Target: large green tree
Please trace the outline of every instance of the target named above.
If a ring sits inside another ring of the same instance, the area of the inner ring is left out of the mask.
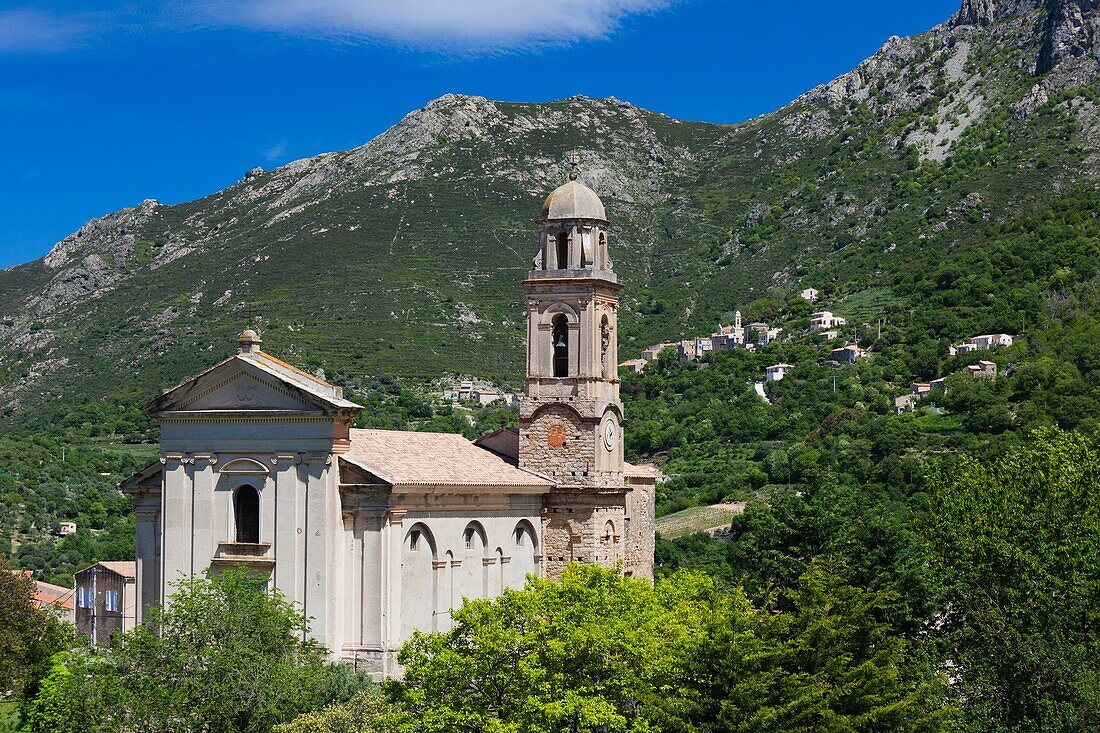
[[[0,703],[9,698],[18,698],[26,692],[33,692],[37,679],[44,674],[51,656],[64,648],[70,637],[70,627],[59,619],[57,613],[38,607],[34,600],[35,582],[29,575],[8,568],[4,558],[0,555]]]
[[[684,661],[701,642],[705,616],[713,606],[712,583],[700,575],[680,575],[654,587],[642,581],[623,578],[613,571],[570,565],[561,582],[532,579],[524,591],[508,591],[496,600],[469,601],[454,614],[454,630],[443,634],[416,634],[401,652],[400,661],[406,666],[405,681],[388,684],[387,693],[416,724],[415,730],[428,732],[485,731],[512,733],[543,731],[654,731],[669,698],[678,696],[686,683]]]
[[[384,698],[360,697],[354,703],[302,718],[284,729],[288,733],[306,730],[403,733],[600,733],[765,731],[776,733],[817,730],[855,733],[890,730],[937,733],[947,729],[948,717],[939,676],[912,660],[907,643],[880,617],[887,598],[846,586],[839,576],[818,563],[798,581],[799,587],[765,607],[755,607],[741,590],[724,591],[703,574],[681,572],[652,584],[622,577],[613,570],[571,565],[560,582],[532,579],[523,591],[508,591],[498,599],[467,602],[455,615],[455,627],[447,633],[416,634],[400,653],[406,678],[384,684]]]
[[[935,671],[915,660],[904,638],[881,620],[892,600],[887,593],[868,592],[846,585],[839,575],[822,563],[814,563],[793,588],[777,595],[769,606],[754,613],[744,613],[735,605],[727,605],[711,618],[706,639],[697,657],[689,661],[697,705],[690,717],[693,730],[736,733],[815,731],[822,733],[931,732],[949,730],[952,710],[945,704],[945,683]]]
[[[167,608],[154,610],[150,622],[116,638],[115,645],[105,652],[73,651],[54,666],[28,710],[28,731],[44,731],[134,731],[201,731],[205,733],[261,733],[336,699],[346,699],[365,683],[349,672],[326,664],[324,649],[309,638],[305,618],[276,592],[266,591],[252,575],[232,570],[201,580],[180,583]]]
[[[954,471],[933,478],[933,505],[929,517],[929,547],[935,570],[947,586],[945,601],[936,625],[944,636],[946,658],[953,667],[954,687],[963,711],[962,731],[1008,733],[1100,730],[1100,439],[1046,429],[1033,435],[1028,443],[989,463],[965,458]]]

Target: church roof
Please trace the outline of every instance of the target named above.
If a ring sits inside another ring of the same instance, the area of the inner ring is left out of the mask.
[[[303,390],[323,399],[336,406],[342,407],[361,408],[357,403],[344,399],[342,389],[327,382],[271,355],[263,352],[259,352],[252,356],[240,356],[239,358],[250,359],[259,367],[286,382],[291,383]]]
[[[143,406],[145,413],[152,414],[172,410],[177,403],[192,396],[206,384],[231,372],[235,369],[258,376],[262,375],[275,380],[312,403],[330,410],[359,412],[363,407],[344,398],[342,389],[257,349],[248,353],[238,353],[220,362],[197,376],[166,391],[162,395]]]
[[[571,180],[554,190],[546,199],[542,208],[541,219],[594,219],[606,221],[606,213],[601,200],[594,191],[578,181],[571,174]]]
[[[554,486],[552,482],[538,475],[512,465],[500,456],[482,448],[460,435],[452,434],[368,429],[351,429],[351,449],[340,457],[369,471],[393,486],[493,486],[548,490]]]

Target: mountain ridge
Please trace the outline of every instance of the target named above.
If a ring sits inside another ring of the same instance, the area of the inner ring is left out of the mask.
[[[501,102],[473,96],[444,94],[357,148],[304,158],[270,171],[255,169],[228,188],[194,201],[165,206],[151,200],[92,220],[57,244],[44,259],[0,272],[0,401],[8,413],[67,394],[135,400],[229,349],[251,307],[270,347],[311,367],[431,378],[451,370],[515,380],[521,367],[520,282],[530,263],[538,203],[568,172],[562,151],[577,149],[582,177],[608,202],[613,221],[612,246],[628,287],[624,301],[623,354],[727,316],[734,309],[763,311],[768,292],[803,282],[834,283],[839,302],[869,288],[886,288],[903,255],[982,236],[977,222],[1002,219],[1074,185],[1096,180],[1090,166],[1100,158],[1100,115],[1087,90],[1097,77],[1096,10],[1088,0],[965,1],[954,17],[918,36],[892,39],[856,68],[767,115],[729,125],[681,121],[616,100],[575,97],[548,103]],[[978,163],[999,144],[1008,156],[1003,164]],[[957,181],[958,161],[974,161],[973,177]],[[1054,146],[1051,134],[1074,137],[1073,148]]]

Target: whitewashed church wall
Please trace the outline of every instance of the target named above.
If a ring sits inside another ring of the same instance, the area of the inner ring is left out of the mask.
[[[174,588],[173,584],[193,577],[192,566],[192,526],[193,466],[171,459],[164,464],[164,515],[163,566],[162,580],[164,585],[160,592],[160,602],[166,603]]]
[[[406,529],[402,549],[402,619],[400,639],[404,641],[410,638],[414,630],[436,631],[436,596],[439,584],[436,579],[435,554],[433,550],[434,541],[427,527],[419,523],[415,523]]]
[[[161,531],[157,533],[155,521],[145,523],[138,531],[145,534],[144,545],[154,544],[152,555],[147,546],[139,549],[139,558],[155,556],[156,545],[160,545],[162,562],[158,573],[142,572],[143,605],[163,600],[173,592],[170,582],[201,576],[218,554],[221,544],[237,542],[233,494],[244,484],[255,487],[260,498],[259,543],[271,545],[264,552],[274,563],[273,584],[311,619],[312,635],[333,650],[344,644],[345,608],[334,602],[344,573],[342,543],[344,538],[336,473],[332,468],[332,424],[307,420],[284,423],[243,424],[239,423],[166,421],[162,433],[162,454],[166,454]],[[256,474],[221,473],[221,468],[243,457],[259,465]],[[155,594],[144,587],[146,583],[157,585]]]
[[[261,514],[268,505],[275,530],[271,538],[273,554],[276,560],[274,575],[275,585],[289,602],[301,604],[303,600],[300,583],[296,582],[300,566],[299,558],[301,541],[298,507],[301,495],[298,479],[299,468],[291,458],[277,458],[272,470],[269,503],[264,501],[269,498],[261,495]]]
[[[141,595],[135,611],[135,619],[139,624],[143,619],[145,610],[160,602],[160,588],[161,554],[159,550],[159,542],[161,527],[161,503],[162,491],[143,496],[135,507],[136,543],[136,573],[137,587],[135,597]]]
[[[536,558],[540,541],[540,497],[514,497],[511,508],[485,509],[476,513],[466,509],[459,512],[409,510],[404,518],[403,552],[406,558],[410,556],[409,534],[414,528],[426,531],[431,538],[430,546],[422,536],[420,555],[415,562],[403,570],[401,581],[402,642],[414,628],[445,631],[450,628],[450,610],[461,606],[463,599],[490,598],[500,594],[502,587],[522,588],[528,573],[538,573]],[[518,525],[524,528],[525,545],[516,547],[515,532]],[[473,529],[467,546],[467,529]]]

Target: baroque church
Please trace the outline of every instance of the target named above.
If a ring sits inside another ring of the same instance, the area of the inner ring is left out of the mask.
[[[362,406],[345,399],[340,389],[261,350],[261,338],[250,328],[239,335],[239,352],[150,402],[144,409],[161,425],[160,461],[122,483],[135,502],[138,618],[171,596],[174,584],[225,567],[246,566],[265,579],[310,618],[311,632],[333,655],[381,677],[398,673],[395,653],[414,630],[449,630],[452,611],[466,598],[492,598],[507,588],[522,588],[528,574],[557,579],[571,561],[619,568],[628,576],[652,578],[656,468],[625,463],[617,361],[617,321],[620,287],[610,256],[604,204],[573,175],[547,198],[538,221],[539,248],[526,281],[527,369],[518,430],[508,428],[472,442],[458,435],[353,428]]]

